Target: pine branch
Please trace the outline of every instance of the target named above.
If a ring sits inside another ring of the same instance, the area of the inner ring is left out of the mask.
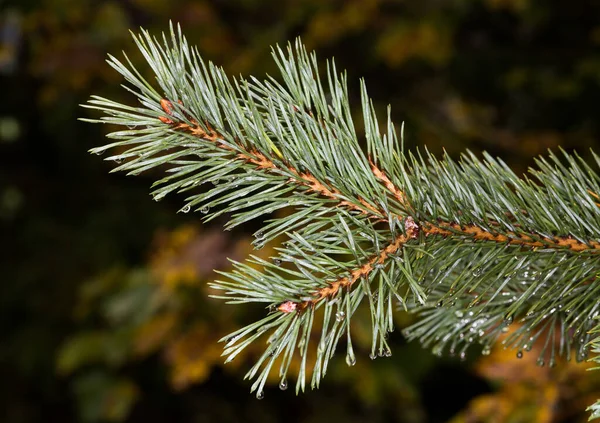
[[[107,135],[117,141],[91,150],[98,154],[117,147],[125,151],[107,158],[121,163],[115,170],[135,174],[162,166],[169,174],[155,184],[153,194],[157,200],[172,192],[191,192],[181,212],[202,211],[205,221],[227,215],[226,230],[262,216],[270,217],[255,235],[255,249],[281,235],[287,238],[271,261],[251,256],[247,263],[234,263],[234,269],[212,284],[229,303],[259,302],[271,309],[266,317],[222,339],[228,362],[241,353],[249,344],[268,334],[266,350],[246,376],[255,381],[251,388],[261,398],[268,374],[277,363],[284,388],[292,359],[298,354],[302,363],[295,390],[305,390],[310,343],[317,342],[311,387],[318,386],[341,339],[346,338],[346,362],[352,366],[356,360],[351,337],[351,318],[362,302],[370,308],[372,323],[371,356],[391,354],[386,334],[393,329],[394,302],[423,318],[405,333],[409,339],[419,339],[440,354],[446,349],[463,357],[472,344],[482,344],[484,354],[514,320],[520,324],[503,342],[522,356],[536,341],[544,344],[538,364],[554,364],[558,355],[570,357],[575,347],[577,360],[587,358],[593,319],[598,315],[600,231],[600,176],[578,156],[566,154],[539,159],[528,175],[519,178],[504,163],[486,154],[483,161],[468,152],[457,162],[446,156],[441,161],[428,153],[405,153],[389,114],[383,135],[363,82],[361,92],[367,154],[363,153],[348,101],[346,76],[338,74],[333,61],[327,64],[327,77],[321,80],[317,60],[297,41],[294,48],[272,50],[284,85],[273,79],[230,79],[222,69],[203,61],[196,49],[190,48],[179,28],[173,30],[159,42],[144,31],[133,39],[155,73],[158,91],[131,66],[110,57],[109,64],[124,76],[141,106],[133,107],[94,96],[86,106],[104,112],[104,117],[93,121],[130,127]],[[282,218],[272,213],[285,207],[292,213]],[[197,186],[209,183],[214,185],[201,191]]]

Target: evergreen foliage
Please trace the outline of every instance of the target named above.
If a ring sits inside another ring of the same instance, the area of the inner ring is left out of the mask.
[[[600,176],[577,155],[564,152],[537,159],[537,167],[521,178],[500,160],[485,154],[482,160],[469,152],[456,161],[449,157],[437,158],[425,151],[406,152],[388,112],[386,124],[380,126],[364,83],[360,83],[365,134],[357,134],[349,104],[346,77],[329,61],[322,79],[315,54],[308,53],[299,40],[285,49],[275,48],[272,54],[281,72],[281,79],[229,78],[220,67],[204,62],[196,49],[190,47],[178,28],[172,28],[170,36],[157,40],[144,30],[133,38],[156,75],[157,88],[143,78],[126,58],[125,64],[111,56],[108,63],[126,78],[128,90],[138,97],[139,105],[131,106],[94,96],[85,107],[101,110],[105,116],[95,121],[129,127],[108,135],[114,142],[91,150],[98,155],[118,148],[118,153],[106,158],[119,164],[114,170],[134,175],[161,166],[168,175],[154,184],[153,196],[157,201],[173,191],[190,193],[181,212],[200,211],[206,222],[226,214],[228,230],[265,215],[268,219],[262,229],[255,233],[255,249],[284,234],[286,239],[270,262],[253,256],[213,283],[221,298],[232,304],[259,302],[268,309],[265,317],[223,338],[226,361],[232,360],[253,341],[266,340],[266,349],[246,375],[259,399],[270,371],[278,371],[284,389],[291,360],[298,353],[302,364],[295,391],[318,386],[341,340],[346,352],[346,362],[351,366],[357,361],[352,345],[351,320],[360,304],[370,308],[372,333],[371,357],[391,355],[386,334],[394,330],[393,313],[397,305],[420,316],[419,322],[404,331],[408,339],[417,339],[440,355],[446,352],[464,357],[469,347],[479,343],[484,355],[503,334],[510,333],[502,342],[520,357],[536,343],[544,345],[537,364],[554,366],[557,356],[586,360],[598,313],[600,288],[595,279],[600,269]],[[311,330],[316,319],[321,320],[321,333]],[[273,212],[285,208],[291,212],[273,216]],[[514,321],[520,323],[515,330],[508,331]],[[360,147],[365,140],[366,155]]]

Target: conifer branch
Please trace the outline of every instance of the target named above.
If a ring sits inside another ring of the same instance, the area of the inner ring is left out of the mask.
[[[312,371],[311,386],[317,388],[342,337],[346,340],[346,362],[352,366],[356,360],[351,334],[352,316],[362,303],[371,311],[372,336],[371,357],[391,355],[386,334],[393,329],[394,303],[422,317],[405,335],[433,348],[438,355],[445,351],[462,356],[476,343],[488,351],[514,320],[520,326],[501,342],[523,354],[537,341],[543,344],[540,363],[554,364],[558,355],[586,359],[599,308],[600,284],[593,282],[600,273],[600,210],[599,205],[600,175],[576,155],[551,153],[521,178],[500,161],[484,153],[483,160],[468,152],[458,161],[405,151],[389,115],[383,133],[363,82],[361,92],[365,137],[356,135],[348,99],[346,77],[337,73],[334,62],[328,63],[326,78],[320,78],[317,59],[300,44],[272,50],[283,80],[232,79],[190,47],[179,29],[171,29],[170,39],[155,40],[145,31],[133,38],[157,77],[158,91],[133,68],[110,56],[109,64],[124,76],[142,106],[134,107],[94,96],[85,107],[101,110],[105,116],[93,121],[129,127],[107,135],[117,141],[91,150],[98,154],[118,146],[122,152],[107,158],[119,163],[115,170],[136,174],[162,165],[168,174],[154,185],[153,195],[157,200],[172,192],[191,192],[182,211],[201,210],[205,221],[227,214],[226,230],[266,215],[265,226],[254,235],[256,249],[282,235],[287,238],[270,261],[251,256],[211,284],[228,303],[264,303],[270,310],[267,316],[224,338],[226,362],[232,360],[259,337],[267,336],[267,349],[245,376],[255,381],[251,388],[261,398],[268,375],[277,364],[284,387],[292,359],[299,354],[301,364],[295,390],[305,390],[307,375]],[[308,350],[317,338],[314,368],[307,366]],[[273,214],[284,207],[291,211],[284,218]],[[361,139],[366,139],[367,155],[361,148]]]

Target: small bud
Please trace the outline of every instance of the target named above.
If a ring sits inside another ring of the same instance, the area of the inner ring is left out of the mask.
[[[297,303],[296,303],[292,301],[287,301],[277,306],[277,310],[284,313],[289,313],[294,312],[297,308]]]
[[[404,224],[405,230],[406,232],[409,237],[415,239],[418,237],[420,229],[419,226],[410,215],[404,220]]]

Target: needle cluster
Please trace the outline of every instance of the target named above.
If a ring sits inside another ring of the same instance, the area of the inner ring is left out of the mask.
[[[370,309],[372,333],[371,357],[391,355],[386,335],[394,329],[393,313],[399,307],[421,316],[417,323],[403,332],[410,339],[417,339],[440,355],[446,352],[464,357],[470,346],[477,344],[485,355],[499,338],[520,357],[537,343],[543,346],[537,364],[555,365],[557,356],[586,360],[599,309],[600,284],[595,281],[600,270],[600,178],[596,169],[600,159],[596,154],[594,169],[574,154],[552,154],[537,160],[537,167],[520,178],[499,159],[466,153],[458,160],[405,150],[388,113],[386,122],[380,124],[362,81],[360,87],[364,133],[357,134],[349,102],[346,76],[337,72],[334,62],[327,62],[323,78],[315,54],[309,54],[300,42],[272,51],[281,74],[278,78],[229,78],[221,68],[203,60],[197,50],[189,46],[179,28],[171,28],[171,34],[156,40],[144,30],[133,38],[157,78],[148,83],[125,56],[125,64],[111,56],[107,62],[127,80],[125,87],[138,98],[135,107],[94,96],[84,107],[100,110],[104,116],[93,121],[126,127],[107,136],[114,141],[91,151],[100,154],[108,150],[120,152],[107,158],[119,164],[114,170],[134,175],[161,166],[167,175],[153,185],[153,196],[157,200],[172,192],[189,193],[181,212],[200,211],[205,221],[226,215],[226,230],[266,216],[265,226],[254,235],[256,249],[282,235],[286,238],[270,261],[251,256],[212,284],[223,300],[235,304],[257,302],[266,305],[265,317],[223,338],[226,361],[232,360],[258,338],[266,340],[266,349],[245,377],[253,380],[252,390],[261,398],[268,375],[277,370],[285,388],[292,359],[297,356],[301,363],[295,391],[318,386],[341,340],[350,366],[356,362],[352,341],[352,319],[360,305]]]

